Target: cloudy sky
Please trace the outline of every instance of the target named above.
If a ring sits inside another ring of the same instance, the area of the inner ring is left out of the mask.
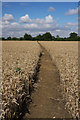
[[[4,37],[13,36],[11,37],[17,36],[15,37],[20,37],[24,35],[26,33],[33,35],[31,36],[36,36],[36,35],[45,33],[46,32],[51,32],[52,35],[57,36],[55,35],[60,35],[61,37],[65,37],[69,36],[70,32],[78,32],[78,3],[76,2],[3,2],[2,5],[2,21],[3,27],[2,32]]]

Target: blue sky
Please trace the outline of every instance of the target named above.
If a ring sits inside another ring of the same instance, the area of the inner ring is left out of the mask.
[[[6,37],[10,35],[12,36],[16,35],[16,37],[18,37],[23,36],[25,32],[26,32],[33,35],[34,36],[39,34],[43,34],[45,32],[51,32],[55,37],[58,33],[61,36],[68,36],[70,32],[77,32],[78,14],[78,2],[3,2],[2,4],[2,8],[3,26],[3,35]],[[5,30],[6,27],[7,33]],[[42,27],[43,25],[44,27],[44,28]],[[22,32],[21,30],[22,28]]]
[[[1,0],[4,2],[79,2],[79,0],[22,0],[24,1],[20,0]]]

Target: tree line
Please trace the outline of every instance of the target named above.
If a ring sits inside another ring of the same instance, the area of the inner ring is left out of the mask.
[[[57,37],[52,36],[50,32],[46,32],[46,33],[42,35],[41,34],[37,35],[39,36],[33,37],[30,35],[26,33],[25,34],[24,36],[19,38],[15,37],[10,37],[10,36],[6,38],[2,37],[1,39],[0,37],[0,40],[7,41],[5,40],[12,41],[10,40],[14,41],[12,40],[17,41],[25,41],[23,40],[28,41],[80,41],[80,36],[78,36],[78,34],[74,32],[72,33],[70,33],[69,37],[65,37],[63,38],[58,36],[60,35],[55,36]]]

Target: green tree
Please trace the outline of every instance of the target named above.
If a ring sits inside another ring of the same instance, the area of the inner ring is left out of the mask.
[[[19,38],[13,37],[12,40],[17,40],[15,41],[19,40]]]
[[[43,36],[42,36],[44,41],[52,40],[52,36],[50,32],[46,32],[48,33],[43,34]]]
[[[3,38],[2,36],[2,40],[5,40],[4,36]]]
[[[22,37],[19,38],[21,41],[25,39]]]
[[[59,35],[56,35],[56,38],[60,38]]]
[[[74,33],[70,33],[70,38],[77,38],[77,33],[73,32]]]
[[[28,33],[25,33],[24,38],[24,40],[32,40],[32,36],[27,34]]]
[[[8,37],[7,40],[11,40],[11,37]]]
[[[39,34],[36,38],[36,40],[42,41],[43,39],[42,35]]]
[[[52,35],[52,40],[55,41],[55,37],[53,36]]]

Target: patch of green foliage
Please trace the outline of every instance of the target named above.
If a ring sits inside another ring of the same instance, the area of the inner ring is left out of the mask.
[[[16,70],[16,72],[20,71],[21,69],[19,66]]]

